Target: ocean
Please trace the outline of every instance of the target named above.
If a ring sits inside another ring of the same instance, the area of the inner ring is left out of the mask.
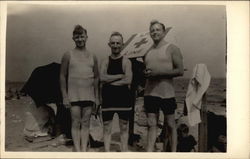
[[[216,107],[219,109],[217,110],[213,108],[213,111],[217,111],[215,113],[223,114],[226,112],[219,112],[221,111],[225,111],[226,105],[226,79],[224,78],[212,78],[210,84],[210,85],[206,93],[207,99],[207,103],[208,107]],[[189,81],[189,79],[185,78],[177,78],[174,80],[174,84],[176,92],[176,99],[177,103],[181,104],[184,102],[186,94]],[[12,82],[8,81],[9,82],[6,82],[5,88],[6,96],[10,91],[13,93],[20,90],[23,86],[25,82]],[[225,110],[220,110],[223,108]]]

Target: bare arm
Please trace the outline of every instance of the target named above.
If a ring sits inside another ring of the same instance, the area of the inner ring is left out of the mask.
[[[123,75],[122,74],[114,75],[109,75],[107,74],[108,62],[108,58],[107,58],[103,60],[101,67],[100,75],[100,79],[102,83],[109,83],[122,79]]]
[[[65,53],[62,58],[61,62],[60,75],[60,87],[63,99],[63,104],[67,107],[69,107],[70,106],[67,92],[67,87],[66,89],[67,83],[66,84],[67,79],[66,81],[67,76],[68,68],[70,56],[69,53]]]
[[[180,49],[174,45],[171,45],[170,48],[168,48],[171,53],[172,58],[173,62],[173,69],[171,70],[165,70],[151,71],[149,70],[147,74],[146,72],[146,77],[151,78],[173,78],[178,76],[182,76],[184,73],[183,62],[183,58]]]
[[[130,60],[124,57],[123,60],[123,69],[125,73],[125,74],[121,80],[110,83],[113,85],[130,85],[132,80],[132,65],[130,61],[128,61]]]

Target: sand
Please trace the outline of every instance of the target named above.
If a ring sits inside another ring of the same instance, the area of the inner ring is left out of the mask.
[[[34,106],[34,104],[30,97],[21,97],[21,99],[17,99],[14,96],[11,100],[6,100],[5,107],[5,151],[21,151],[44,152],[72,152],[72,145],[68,146],[62,145],[56,147],[51,145],[54,141],[48,141],[36,143],[31,143],[25,140],[23,135],[23,131],[25,119],[25,112],[28,111]],[[222,115],[226,117],[226,108],[224,100],[225,100],[226,94],[225,87],[226,89],[225,79],[213,79],[209,88],[207,92],[207,106],[209,111],[213,112],[218,115]],[[141,135],[142,138],[138,144],[133,146],[129,146],[129,151],[136,152],[143,152],[146,150],[142,148],[146,145],[147,128],[145,121],[146,116],[143,110],[143,102],[142,98],[137,98],[135,110],[135,124],[134,133]],[[176,118],[178,123],[186,123],[187,121],[185,117],[180,117],[183,111],[183,103],[188,82],[188,80],[179,79],[175,84],[176,86],[176,95],[177,103],[178,107],[176,111]],[[118,119],[115,115],[113,123],[111,150],[113,152],[120,152],[119,141],[119,132]],[[190,127],[190,132],[195,138],[198,142],[198,126]],[[6,85],[6,90],[13,89],[19,89],[23,84],[16,84],[12,83]],[[89,151],[92,152],[103,152],[103,147],[99,148],[90,148]]]

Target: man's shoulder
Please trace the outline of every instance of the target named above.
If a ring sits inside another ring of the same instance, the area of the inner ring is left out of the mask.
[[[122,55],[123,60],[128,60],[130,59],[126,56]]]
[[[173,55],[181,55],[181,51],[180,51],[179,47],[172,43],[170,43],[167,48],[166,51],[167,52],[169,52]]]
[[[130,63],[130,62],[129,58],[123,55],[122,58],[123,56],[123,63],[126,63],[124,64],[129,63]]]
[[[168,46],[167,50],[168,49],[172,51],[176,51],[179,50],[179,46],[178,48],[175,44],[172,43],[169,43]]]
[[[101,61],[101,63],[104,63],[102,64],[107,63],[109,62],[109,57],[111,56],[105,56],[100,59]]]
[[[69,59],[70,57],[70,53],[71,55],[72,50],[70,50],[66,51],[63,55],[64,60],[65,59]]]
[[[95,54],[91,52],[90,51],[90,55],[93,60],[94,60],[94,63],[98,63],[98,60],[96,54]]]

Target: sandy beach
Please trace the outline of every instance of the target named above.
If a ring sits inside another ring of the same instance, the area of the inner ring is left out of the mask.
[[[44,152],[72,152],[73,145],[67,145],[52,146],[53,141],[47,141],[36,143],[29,142],[24,139],[23,132],[25,121],[25,113],[35,106],[31,98],[27,96],[18,99],[15,97],[5,101],[5,151],[21,151]],[[207,105],[208,111],[212,112],[218,115],[226,116],[226,79],[212,79],[210,86],[207,92]],[[143,98],[137,98],[135,108],[135,114],[134,133],[140,135],[141,137],[140,141],[133,146],[129,146],[129,151],[136,152],[145,152],[144,148],[146,143],[147,129],[145,120],[146,116],[143,110]],[[177,124],[183,123],[187,123],[187,119],[184,117],[182,117],[184,104],[184,101],[188,83],[188,79],[177,79],[175,83],[176,91],[176,98],[178,106],[176,112],[176,118]],[[115,115],[113,123],[111,151],[116,152],[120,152],[119,141],[119,132],[118,119]],[[13,91],[22,89],[23,84],[22,82],[18,83],[16,82],[12,83],[8,82],[6,85],[6,91],[11,90]],[[190,132],[195,138],[198,142],[198,126],[193,126],[195,127],[190,127]],[[104,148],[103,147],[99,148],[90,148],[89,151],[92,152],[103,152]],[[96,131],[92,130],[91,133],[95,136],[99,136]],[[49,105],[55,108],[54,103]],[[160,128],[159,131],[160,134]]]

